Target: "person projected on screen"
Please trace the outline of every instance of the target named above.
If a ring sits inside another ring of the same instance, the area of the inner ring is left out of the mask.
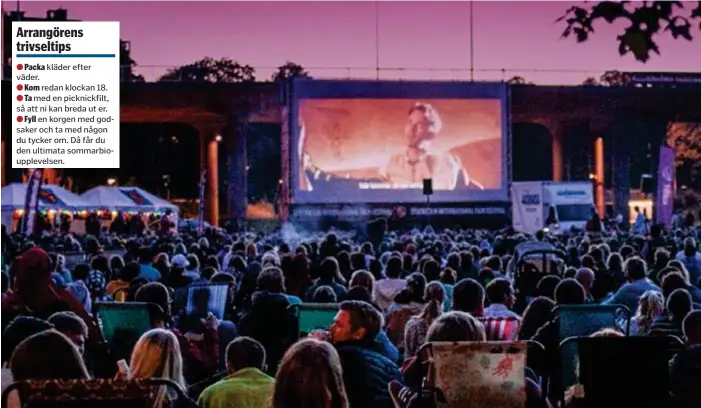
[[[431,105],[422,103],[415,103],[408,112],[408,118],[404,131],[406,148],[405,152],[391,156],[384,169],[379,172],[386,181],[398,184],[414,184],[421,183],[423,179],[433,179],[433,189],[440,190],[454,190],[462,177],[462,185],[467,185],[468,179],[458,159],[454,156],[446,152],[430,153],[431,143],[440,132],[442,123],[437,111]]]

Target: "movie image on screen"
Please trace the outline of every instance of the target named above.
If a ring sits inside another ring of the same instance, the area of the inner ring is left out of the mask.
[[[501,190],[503,186],[503,101],[499,99],[302,99],[298,100],[297,189],[301,196],[315,196],[328,202],[372,202],[425,201],[422,191],[424,179],[432,179],[433,189],[439,201],[460,201],[485,191]]]

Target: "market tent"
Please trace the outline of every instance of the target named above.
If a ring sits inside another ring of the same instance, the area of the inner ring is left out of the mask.
[[[178,210],[177,206],[146,191],[138,187],[119,187],[99,186],[82,193],[81,198],[91,205],[98,208],[111,211],[161,212],[169,209],[177,214]]]
[[[95,209],[96,207],[90,204],[80,196],[73,193],[61,187],[54,185],[42,185],[39,194],[39,210],[60,210],[75,211]],[[25,199],[28,185],[19,183],[13,183],[2,188],[1,193],[1,207],[3,212],[8,211],[23,210],[25,205]]]

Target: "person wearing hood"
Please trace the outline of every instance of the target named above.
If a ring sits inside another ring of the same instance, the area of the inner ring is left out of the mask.
[[[35,247],[30,249],[17,258],[12,265],[14,280],[14,290],[2,300],[2,324],[3,328],[18,315],[30,315],[37,318],[46,319],[54,313],[62,311],[71,311],[80,317],[86,324],[90,333],[91,342],[95,343],[101,340],[99,328],[93,318],[88,314],[83,306],[69,290],[52,286],[52,269],[49,256],[44,250]]]
[[[375,301],[380,308],[386,312],[394,301],[395,297],[406,288],[407,282],[405,279],[401,278],[403,269],[403,259],[399,257],[390,257],[387,261],[385,272],[387,278],[377,281],[374,288],[375,294]]]
[[[268,355],[268,365],[266,373],[274,375],[285,351],[298,339],[297,319],[288,308],[291,304],[298,304],[302,302],[297,297],[286,295],[284,285],[284,278],[279,268],[273,267],[268,267],[259,274],[257,280],[257,290],[252,294],[250,309],[244,314],[239,323],[239,335],[247,336],[259,341],[265,348]]]

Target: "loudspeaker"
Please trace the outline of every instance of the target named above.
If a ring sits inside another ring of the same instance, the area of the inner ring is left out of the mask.
[[[641,188],[640,186],[641,191],[645,194],[653,194],[654,192],[654,181],[652,175],[648,174],[643,174],[641,177]]]
[[[433,194],[433,192],[432,179],[423,179],[423,194],[429,196]]]

